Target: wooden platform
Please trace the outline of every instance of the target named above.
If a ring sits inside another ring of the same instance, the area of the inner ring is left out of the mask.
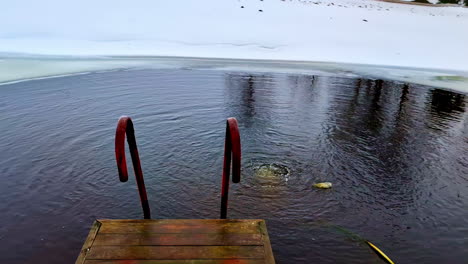
[[[275,263],[265,223],[263,220],[97,220],[93,225],[75,264],[207,264],[271,264]]]

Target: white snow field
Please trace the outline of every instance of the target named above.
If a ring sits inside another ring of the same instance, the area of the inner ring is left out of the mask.
[[[466,82],[468,74],[468,8],[419,6],[366,0],[317,0],[313,1],[281,0],[192,0],[177,1],[137,0],[132,1],[106,0],[83,0],[74,2],[58,0],[17,0],[0,2],[0,70],[0,82],[85,71],[124,68],[145,64],[144,60],[135,56],[155,57],[162,56],[262,60],[310,62],[340,63],[344,65],[359,64],[370,69],[376,64],[385,69],[402,68],[414,68],[439,80],[448,80],[452,83],[443,87],[468,92]],[[129,56],[128,60],[109,59],[115,56]],[[392,75],[387,70],[377,70]]]

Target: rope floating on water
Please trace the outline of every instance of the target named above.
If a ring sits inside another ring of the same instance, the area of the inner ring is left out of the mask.
[[[382,251],[369,241],[366,241],[366,242],[371,248],[372,249],[381,257],[388,263],[393,264],[395,263]]]

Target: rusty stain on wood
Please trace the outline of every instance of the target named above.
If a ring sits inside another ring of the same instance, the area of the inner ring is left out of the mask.
[[[261,220],[182,220],[99,220],[94,223],[92,228],[77,259],[76,264],[194,264],[275,264],[265,222]]]
[[[169,259],[223,259],[242,258],[263,258],[263,246],[93,246],[87,256],[88,259]]]

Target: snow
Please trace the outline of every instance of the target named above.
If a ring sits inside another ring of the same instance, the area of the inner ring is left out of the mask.
[[[296,61],[329,62],[423,68],[468,72],[468,8],[419,6],[364,0],[299,1],[295,0],[205,0],[161,1],[137,0],[133,1],[103,0],[98,1],[86,0],[72,2],[56,0],[18,0],[0,2],[0,54],[22,54],[72,56],[165,56]],[[72,72],[74,67],[70,66],[66,72]],[[111,63],[107,68],[117,66]]]

